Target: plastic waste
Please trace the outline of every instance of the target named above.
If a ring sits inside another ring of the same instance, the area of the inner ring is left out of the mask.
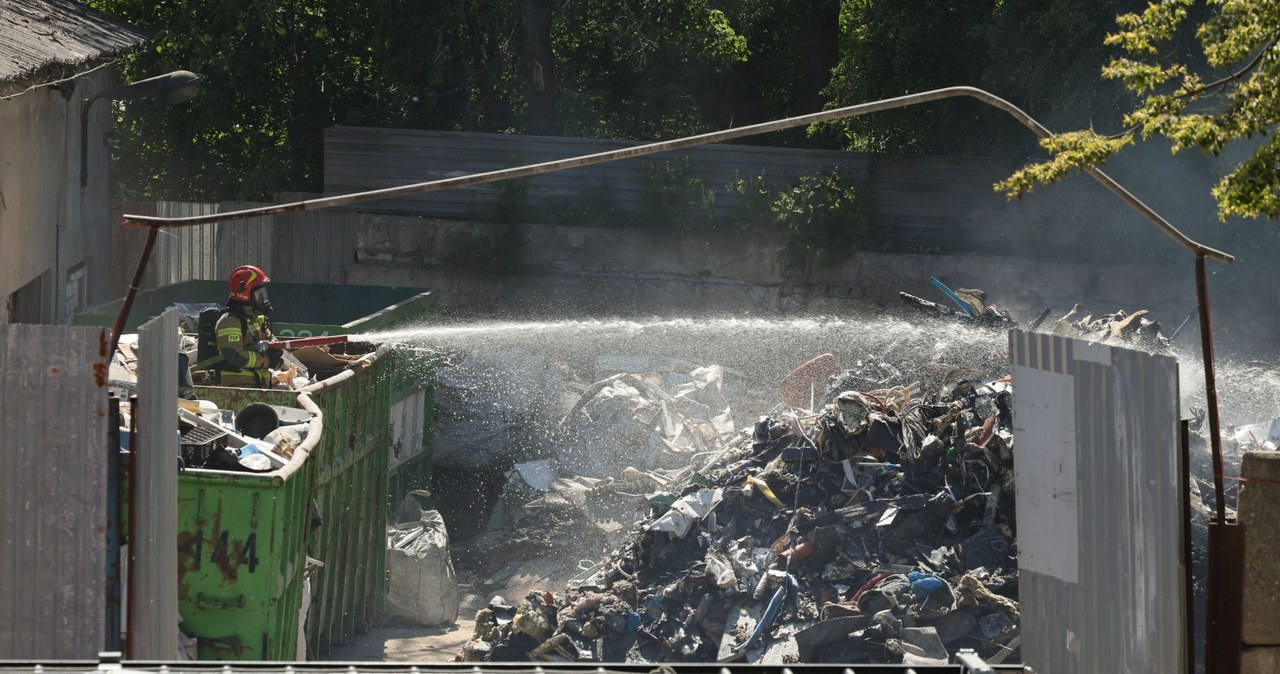
[[[945,580],[941,579],[934,573],[927,573],[914,571],[907,574],[908,581],[910,581],[912,594],[918,598],[922,598],[936,591],[949,587]]]

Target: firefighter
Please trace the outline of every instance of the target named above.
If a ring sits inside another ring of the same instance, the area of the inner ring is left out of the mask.
[[[272,381],[271,368],[279,369],[283,358],[283,349],[269,345],[275,338],[270,329],[267,320],[272,310],[266,286],[270,279],[259,267],[245,265],[236,269],[230,277],[228,302],[225,311],[217,322],[214,332],[216,338],[217,354],[222,359],[216,366],[219,372],[219,384],[226,386],[270,388]]]

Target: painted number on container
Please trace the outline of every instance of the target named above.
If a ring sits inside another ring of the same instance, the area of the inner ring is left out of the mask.
[[[209,557],[210,563],[221,566],[226,565],[230,560],[231,552],[234,548],[228,531],[223,531],[219,537]],[[254,572],[259,561],[256,551],[256,533],[251,533],[240,548],[239,561],[241,565],[247,565],[249,572]],[[196,531],[195,540],[194,570],[200,570],[203,559],[203,549],[204,545],[203,530]]]

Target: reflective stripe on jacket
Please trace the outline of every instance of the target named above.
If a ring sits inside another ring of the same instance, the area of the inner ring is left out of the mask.
[[[220,384],[227,386],[267,387],[271,384],[268,355],[253,348],[259,341],[271,341],[274,337],[261,316],[249,318],[234,311],[228,311],[218,321],[215,328],[215,335],[219,354],[224,360],[218,364]]]

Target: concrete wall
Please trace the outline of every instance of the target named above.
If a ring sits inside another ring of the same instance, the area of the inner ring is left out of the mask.
[[[516,228],[473,222],[361,213],[353,227],[355,262],[345,268],[346,283],[436,288],[444,309],[463,314],[626,315],[697,313],[839,313],[853,301],[897,307],[899,290],[937,301],[946,301],[927,281],[933,275],[951,286],[986,289],[989,300],[1011,309],[1025,323],[1047,308],[1061,316],[1077,301],[1094,314],[1149,309],[1168,335],[1195,309],[1194,258],[1173,250],[1174,263],[1154,261],[1153,251],[1139,251],[1131,263],[1098,265],[1088,262],[1051,262],[999,256],[855,253],[847,264],[802,276],[778,263],[779,241],[757,235],[679,236],[636,229],[525,225]],[[1210,262],[1211,313],[1219,348],[1268,348],[1278,327],[1275,293],[1228,293],[1225,280],[1238,270]],[[513,239],[520,243],[517,268],[494,273],[474,272]],[[1181,340],[1193,338],[1198,325],[1193,319]],[[1158,240],[1152,247],[1174,245]]]
[[[1238,521],[1245,529],[1244,575],[1248,580],[1243,587],[1242,628],[1242,673],[1249,674],[1278,671],[1280,667],[1280,553],[1274,531],[1280,510],[1280,452],[1246,452],[1243,458],[1240,475],[1247,481],[1239,488]]]
[[[99,101],[90,118],[89,138],[100,142],[90,144],[90,182],[86,191],[80,188],[80,112],[82,100],[109,84],[110,69],[103,69],[79,79],[69,98],[60,91],[46,86],[0,101],[0,301],[48,272],[49,276],[41,299],[40,316],[45,322],[64,322],[69,318],[68,304],[87,305],[90,300],[82,295],[103,286],[108,263],[107,153],[101,141],[108,124],[108,105]],[[84,270],[68,287],[68,272],[80,265]],[[0,323],[10,322],[10,310],[0,311]]]

